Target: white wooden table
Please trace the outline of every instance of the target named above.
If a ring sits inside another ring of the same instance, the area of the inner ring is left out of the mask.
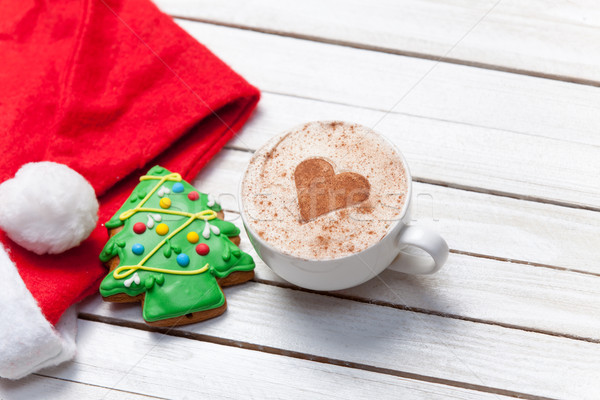
[[[81,305],[77,356],[74,362],[43,371],[18,382],[1,382],[2,397],[13,398],[183,398],[500,399],[600,399],[600,2],[589,0],[568,1],[466,0],[379,0],[367,6],[364,1],[320,0],[291,2],[232,0],[160,0],[157,4],[191,34],[262,90],[263,98],[253,119],[193,182],[202,192],[235,193],[240,176],[253,151],[270,137],[301,122],[320,119],[341,119],[365,124],[390,137],[406,155],[415,178],[416,222],[440,231],[452,249],[446,268],[434,276],[412,277],[391,270],[355,289],[321,294],[295,288],[274,275],[258,258],[255,281],[225,290],[229,308],[221,318],[174,329],[153,329],[142,323],[139,305],[106,305],[97,295]],[[230,219],[237,217],[235,201],[224,204]],[[240,246],[255,256],[246,236]]]

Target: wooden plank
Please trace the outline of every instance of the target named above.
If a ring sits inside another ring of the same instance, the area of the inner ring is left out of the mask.
[[[600,277],[570,272],[456,254],[451,254],[442,271],[430,276],[412,276],[389,269],[377,277],[357,287],[333,293],[335,296],[452,317],[575,338],[600,342]],[[255,280],[293,287],[270,270],[255,252],[246,235],[242,229],[240,248],[253,256],[257,264]],[[239,219],[234,222],[241,226]]]
[[[552,333],[600,341],[600,277],[567,271],[456,254],[451,254],[445,268],[433,276],[413,277],[390,270],[361,286],[341,292],[346,296],[403,307],[412,307],[451,316]],[[514,206],[510,207],[515,201],[507,198],[498,209],[491,205],[501,198],[485,195],[481,201],[474,203],[471,196],[467,203],[462,196],[471,194],[445,188],[438,188],[446,199],[443,204],[437,203],[438,195],[433,198],[436,202],[428,204],[429,198],[421,196],[416,212],[417,223],[425,223],[442,232],[457,249],[478,252],[479,246],[485,247],[490,255],[504,256],[509,251],[520,251],[519,256],[539,260],[551,248],[565,253],[562,262],[570,260],[569,251],[580,252],[585,250],[584,233],[573,241],[547,238],[549,232],[565,229],[573,217],[566,215],[563,221],[541,224],[534,219],[558,215],[557,211],[541,212],[546,205],[527,202],[528,206],[536,207],[531,213]],[[225,149],[194,181],[195,186],[204,191],[231,193],[240,179],[250,154]],[[257,257],[242,228],[242,249],[254,256],[257,261],[257,278],[261,280],[283,282]],[[482,228],[473,230],[474,223],[497,225],[496,220],[505,214],[508,227],[501,226],[497,237],[494,232],[478,235]],[[224,207],[233,210],[239,209],[233,196],[222,196]],[[586,261],[592,271],[597,271],[594,252],[589,252]],[[242,227],[238,214],[227,213],[226,218]],[[476,209],[490,205],[490,214],[487,218]],[[530,236],[530,241],[519,242],[516,237]],[[421,194],[432,185],[419,185]],[[541,248],[530,243],[542,244],[545,240],[548,244]],[[434,207],[434,217],[440,221],[433,221],[430,207]],[[573,227],[572,231],[577,234],[582,227]],[[532,234],[525,231],[540,227]],[[520,219],[520,213],[530,217]],[[570,210],[558,207],[562,212]]]
[[[238,346],[286,354],[303,354],[305,358],[324,357],[340,364],[428,377],[452,384],[468,384],[494,391],[498,389],[538,396],[585,399],[595,398],[600,391],[600,344],[413,312],[336,298],[328,296],[250,282],[243,285],[227,288],[228,310],[223,316],[197,324],[171,329],[177,334]],[[135,373],[151,379],[155,368],[147,366],[146,360],[151,359],[153,364],[168,371],[179,371],[184,378],[191,365],[197,371],[207,371],[194,354],[202,354],[203,359],[220,360],[228,375],[241,375],[244,365],[252,365],[258,378],[263,367],[271,375],[293,376],[287,382],[323,386],[317,373],[312,366],[310,380],[298,375],[301,370],[295,361],[292,371],[285,357],[273,362],[284,370],[273,372],[266,354],[236,356],[237,349],[212,353],[204,344],[184,344],[180,348],[172,345],[176,340],[167,336],[163,339],[148,333],[145,340],[157,347],[137,365]],[[126,335],[135,337],[133,346],[127,338],[116,337],[94,326],[94,341],[85,340],[87,333],[84,326],[82,350],[92,341],[107,349],[106,354],[91,350],[95,357],[107,358],[102,364],[113,358],[110,354],[117,348],[116,354],[131,354],[129,349],[135,348],[134,356],[122,358],[115,371],[120,378],[149,348],[140,338],[138,330]],[[87,318],[101,316],[114,322],[143,324],[139,305],[107,304],[97,296],[84,304],[81,310]],[[77,377],[83,376],[82,368],[89,364],[98,365],[87,358],[78,358]],[[389,392],[383,390],[368,397],[375,398]],[[118,388],[127,389],[119,383]]]
[[[281,398],[367,398],[398,399],[441,399],[452,398],[481,400],[506,397],[492,394],[349,368],[221,345],[88,321],[79,321],[78,353],[74,362],[49,370],[49,375],[125,390],[134,390],[157,396],[172,398],[207,398],[211,399],[260,398],[272,399]]]
[[[179,24],[193,36],[206,45],[245,77],[264,91],[287,94],[309,98],[388,111],[401,100],[394,110],[403,114],[511,131],[530,135],[596,145],[600,145],[600,138],[595,127],[600,126],[600,88],[593,87],[459,65],[443,63],[436,64],[432,61],[314,42],[187,21],[178,20]]]
[[[38,399],[42,398],[48,400],[56,399],[67,400],[97,399],[110,400],[128,400],[157,399],[157,397],[150,397],[130,392],[126,392],[109,388],[84,384],[78,382],[59,379],[36,375],[32,375],[17,381],[13,381],[0,379],[0,398],[4,400],[25,400]]]
[[[237,0],[216,3],[205,0],[157,0],[159,7],[166,12],[175,15],[316,40],[342,44],[348,46],[377,49],[381,51],[434,59],[442,57],[456,63],[476,65],[598,85],[600,81],[600,57],[596,46],[600,41],[600,6],[595,1],[531,1],[524,4],[516,0],[452,1],[433,0],[416,2],[407,0],[382,0],[367,3],[336,0],[323,1],[313,0],[281,6],[268,0],[248,2]]]
[[[437,231],[445,237],[452,249],[494,257],[555,266],[592,273],[600,274],[597,251],[600,246],[600,213],[596,212],[455,189],[429,184],[413,183],[414,221]],[[194,185],[204,192],[223,193],[223,206],[237,210],[235,198],[238,186],[251,154],[243,151],[224,150],[208,165],[194,181]]]
[[[600,210],[600,186],[598,182],[600,167],[600,148],[573,142],[450,122],[393,113],[389,115],[377,126],[377,130],[383,133],[402,150],[408,161],[413,175],[418,180],[429,182],[438,182],[455,187],[465,187],[523,198],[533,198],[560,204],[570,204]],[[268,93],[264,93],[257,113],[229,146],[255,150],[270,138],[294,126],[311,120],[328,119],[351,120],[371,127],[385,114],[379,111]],[[564,155],[577,155],[570,158]]]
[[[397,306],[415,308],[457,317],[600,341],[600,277],[567,271],[456,254],[451,254],[447,264],[439,273],[431,276],[413,277],[393,271],[389,271],[359,287],[342,292],[344,295]],[[441,232],[456,249],[498,256],[540,261],[543,256],[548,264],[558,260],[564,263],[575,260],[577,254],[587,251],[587,260],[579,260],[591,270],[598,272],[594,244],[586,245],[586,220],[594,230],[594,221],[582,216],[577,226],[570,226],[575,215],[581,211],[529,202],[524,202],[487,195],[480,195],[436,186],[419,184],[419,194],[424,194],[434,187],[433,199],[417,196],[416,223],[424,223]],[[241,177],[250,154],[225,149],[194,181],[195,186],[204,191],[232,193]],[[283,283],[257,256],[242,228],[242,249],[252,254],[257,262],[257,279]],[[226,209],[238,210],[234,195],[222,197]],[[225,217],[242,227],[238,214],[228,212]],[[485,229],[486,235],[479,234],[487,225],[499,228]],[[589,239],[599,237],[588,231]],[[593,217],[598,213],[585,212]],[[564,236],[569,236],[574,240],[566,240]],[[560,233],[568,228],[570,233]],[[561,220],[560,212],[566,213]],[[483,228],[472,228],[476,224]],[[516,240],[525,237],[529,240]]]

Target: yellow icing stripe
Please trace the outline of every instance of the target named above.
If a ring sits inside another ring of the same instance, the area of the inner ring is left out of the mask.
[[[166,243],[166,241],[170,239],[190,224],[197,218],[199,219],[203,219],[206,217],[212,216],[216,217],[216,212],[209,210],[205,210],[193,215],[182,225],[159,243],[138,265],[142,265],[161,247]]]
[[[133,210],[130,210],[123,213],[119,217],[122,221],[128,218],[132,215],[136,213],[138,209],[142,207],[145,203],[154,193],[165,181],[177,181],[177,182],[182,180],[181,175],[177,173],[172,173],[161,177],[149,176],[147,175],[140,177],[140,181],[155,179],[159,179],[159,181],[154,187],[140,202]]]
[[[164,182],[168,180],[171,181],[181,181],[181,175],[177,173],[171,173],[160,178],[159,182],[155,186],[144,198],[136,207],[137,208],[142,207],[145,203]],[[146,176],[141,176],[140,181],[156,178],[159,178],[157,177]]]
[[[192,213],[172,210],[159,209],[151,208],[138,208],[124,212],[121,216],[126,213],[130,211],[136,211],[128,215],[125,219],[129,218],[132,215],[136,212],[148,212],[166,214],[177,215],[191,217],[195,214]],[[211,220],[217,218],[216,212],[209,210],[205,210],[202,212],[210,212],[215,213],[210,215],[197,217],[199,219],[207,220]]]
[[[120,215],[120,219],[123,220],[127,219],[137,212],[143,211],[163,214],[167,214],[185,216],[190,217],[194,215],[191,213],[179,211],[169,210],[164,209],[146,208],[139,208],[135,208],[124,212]]]
[[[139,264],[132,266],[122,266],[116,269],[113,273],[114,279],[123,279],[127,277],[138,270],[143,270],[152,272],[156,272],[175,275],[194,275],[203,273],[209,269],[209,265],[208,262],[205,266],[199,269],[186,271],[176,270],[162,269],[164,268],[146,267]]]
[[[113,275],[115,279],[121,279],[125,278],[138,270],[143,270],[178,275],[193,275],[205,272],[209,267],[208,263],[202,268],[195,270],[184,271],[178,270],[173,270],[144,266],[144,263],[149,259],[170,239],[190,224],[196,219],[200,219],[207,221],[217,218],[217,214],[215,211],[208,209],[194,214],[190,213],[171,210],[148,208],[141,208],[145,203],[165,181],[176,181],[178,182],[182,180],[181,175],[177,173],[172,173],[162,177],[148,176],[142,176],[139,181],[150,180],[160,180],[154,187],[135,208],[124,212],[119,216],[120,220],[126,220],[134,214],[140,211],[185,216],[190,217],[187,221],[163,240],[136,265],[132,266],[122,266],[114,270]]]
[[[168,181],[174,181],[178,182],[182,180],[182,178],[180,174],[176,173],[172,173],[163,177],[159,176],[155,176],[145,175],[139,178],[140,181],[151,180],[162,180],[166,177]]]
[[[186,222],[164,239],[150,252],[143,258],[137,266],[129,266],[129,268],[140,267],[139,269],[144,265],[146,261],[152,257],[165,243],[182,230],[184,229],[196,219],[202,219],[206,221],[216,218],[216,212],[212,210],[205,210],[198,213],[192,215]],[[113,273],[114,279],[122,279],[118,276],[126,277],[136,270],[130,271],[124,275],[117,272],[122,268],[117,268]],[[181,275],[190,275],[186,271],[182,271]]]

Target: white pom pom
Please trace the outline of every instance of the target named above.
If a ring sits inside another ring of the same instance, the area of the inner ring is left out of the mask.
[[[0,227],[13,241],[38,254],[57,254],[76,246],[86,239],[95,227],[97,222],[98,202],[93,188],[80,174],[65,165],[52,162],[27,163],[20,168],[15,177],[0,184]]]

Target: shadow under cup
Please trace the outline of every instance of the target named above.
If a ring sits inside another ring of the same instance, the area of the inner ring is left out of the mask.
[[[295,285],[314,290],[339,290],[358,285],[376,276],[390,265],[403,272],[422,274],[436,272],[445,263],[448,253],[447,244],[440,236],[426,229],[409,225],[412,181],[406,160],[394,145],[382,136],[364,126],[337,121],[317,121],[298,126],[270,140],[254,154],[239,186],[240,213],[249,239],[260,257],[275,273]],[[302,209],[297,197],[303,188],[298,182],[300,163],[313,159],[324,160],[313,167],[315,177],[328,167],[326,161],[332,166],[332,177],[327,174],[327,182],[334,182],[337,177],[344,174],[353,174],[364,177],[371,184],[368,199],[354,206],[370,205],[372,219],[350,220],[351,207],[342,207],[320,215]],[[429,257],[425,258],[405,255],[398,257],[404,248],[410,245],[423,250]],[[388,192],[397,195],[392,206],[382,202],[383,194]],[[262,193],[270,193],[272,202],[260,198]],[[304,214],[315,218],[308,220],[302,219]]]

